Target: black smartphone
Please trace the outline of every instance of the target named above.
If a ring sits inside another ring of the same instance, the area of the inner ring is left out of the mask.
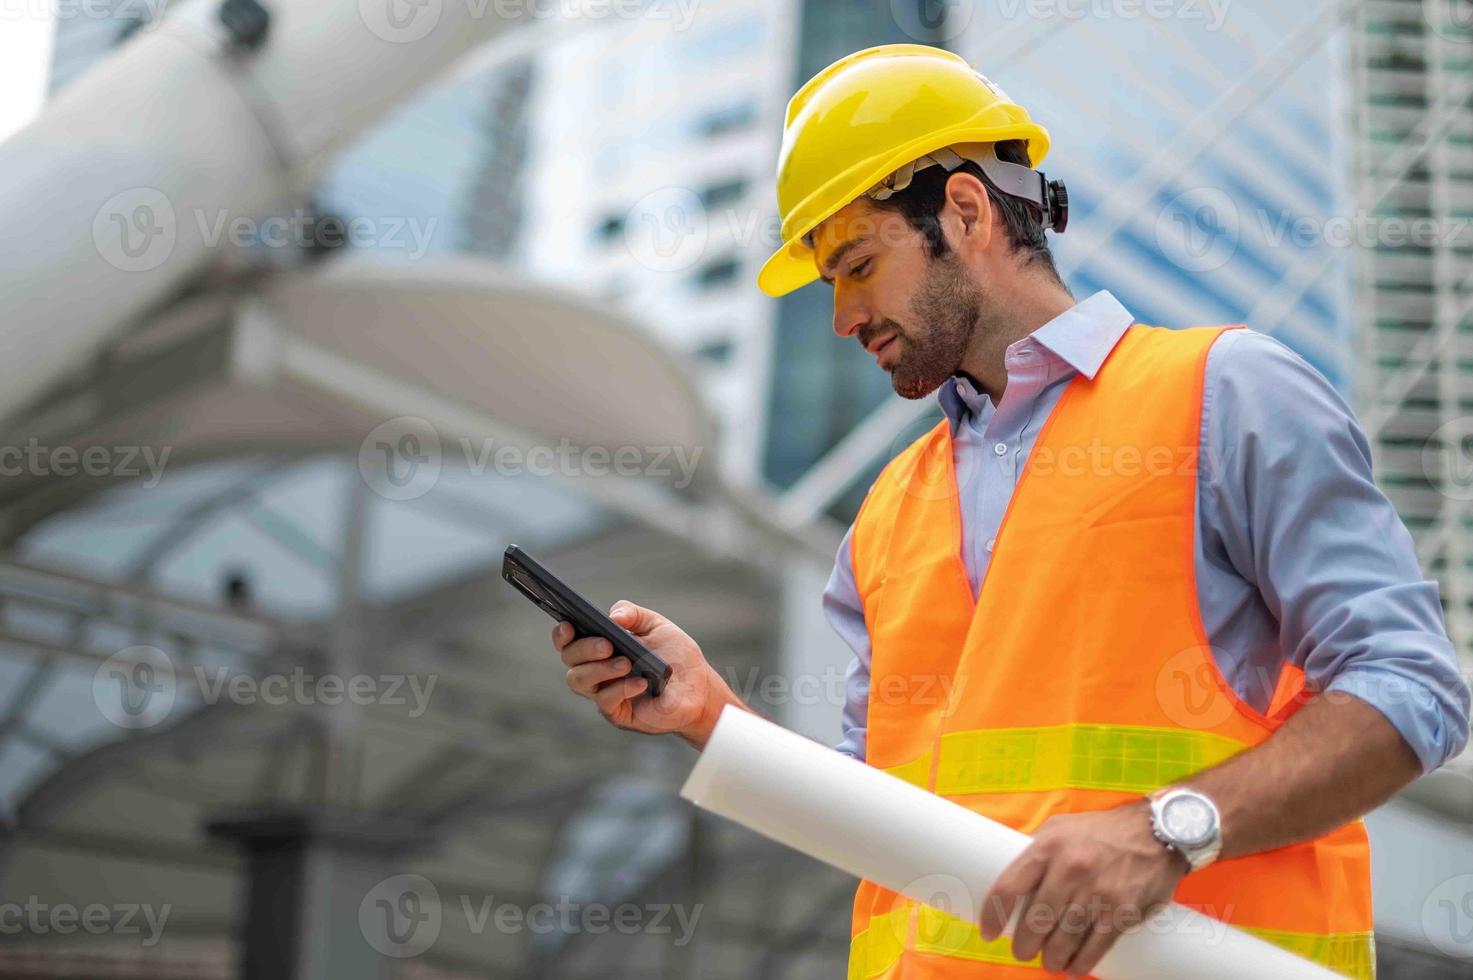
[[[571,622],[577,638],[596,636],[609,640],[614,648],[614,655],[627,656],[632,666],[629,676],[643,676],[647,681],[649,695],[658,697],[673,671],[669,665],[520,548],[513,544],[504,551],[502,577],[556,620]]]

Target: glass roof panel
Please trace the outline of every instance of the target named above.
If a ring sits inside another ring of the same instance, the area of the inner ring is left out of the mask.
[[[123,732],[99,711],[94,694],[94,681],[98,671],[77,663],[54,666],[45,687],[34,700],[27,715],[27,727],[70,754],[76,754],[93,745],[113,740]]]
[[[608,515],[575,491],[544,478],[526,475],[475,474],[458,467],[446,467],[436,484],[424,496],[402,502],[373,498],[364,593],[384,602],[478,570],[498,567],[501,553],[513,540],[530,548],[546,549],[595,532],[608,524]]]
[[[328,622],[335,612],[350,493],[363,486],[355,460],[336,456],[293,461],[262,455],[243,460],[168,468],[155,487],[141,483],[104,490],[74,510],[52,516],[21,537],[15,550],[24,562],[67,570],[85,580],[121,585],[248,615],[255,609],[288,620]],[[176,685],[167,711],[147,725],[176,723],[205,705],[208,681],[250,669],[249,654],[204,634],[192,638],[161,633],[157,624],[139,620],[139,607],[114,603],[82,584],[56,595],[7,581],[0,595],[0,630],[81,653],[55,655],[47,665],[34,648],[0,641],[0,688],[28,695],[0,708],[15,713],[8,726],[0,713],[0,807],[11,807],[69,756],[129,735],[130,728],[116,721],[125,692],[122,682],[98,681],[104,660],[134,645],[152,645],[172,664]],[[612,516],[569,483],[531,476],[471,472],[463,465],[447,465],[431,491],[416,500],[391,501],[371,493],[366,502],[363,594],[368,601],[389,601],[449,580],[494,570],[509,540],[544,550],[603,529]],[[245,582],[244,592],[227,587],[232,579]]]
[[[0,747],[0,811],[6,821],[12,820],[22,801],[40,778],[56,765],[56,758],[47,751],[11,736]]]

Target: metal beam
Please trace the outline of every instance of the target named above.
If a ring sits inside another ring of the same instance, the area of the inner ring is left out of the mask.
[[[253,500],[265,484],[284,469],[294,464],[296,460],[274,459],[266,464],[257,473],[219,493],[211,495],[187,508],[168,528],[148,543],[128,565],[123,578],[140,583],[149,579],[155,567],[177,548],[188,542],[205,520],[224,510]]]
[[[153,589],[103,580],[0,558],[0,594],[12,601],[26,602],[94,617],[104,617],[123,623],[147,622],[163,631],[196,638],[204,642],[247,650],[260,649],[285,636],[304,637],[318,633],[318,628],[257,613],[244,614],[203,603],[164,596]]]

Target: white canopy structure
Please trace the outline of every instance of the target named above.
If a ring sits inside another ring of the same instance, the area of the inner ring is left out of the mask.
[[[0,847],[6,885],[46,894],[48,880],[103,894],[114,879],[140,883],[130,901],[188,908],[200,946],[178,975],[212,975],[232,940],[232,921],[247,920],[246,948],[282,956],[245,965],[246,975],[365,976],[388,961],[339,935],[333,946],[369,959],[297,963],[280,939],[302,918],[333,934],[355,927],[340,907],[273,904],[273,913],[230,912],[241,875],[262,888],[260,862],[238,860],[209,828],[240,838],[247,853],[297,853],[305,840],[328,840],[324,888],[368,887],[401,865],[458,888],[534,896],[569,815],[592,794],[633,792],[598,778],[640,758],[653,768],[653,806],[674,829],[631,881],[676,873],[691,831],[672,794],[683,765],[666,747],[611,733],[568,696],[545,636],[551,623],[498,580],[499,551],[513,539],[531,547],[598,599],[640,598],[676,617],[740,685],[774,669],[784,607],[780,566],[812,567],[833,543],[801,540],[774,527],[721,482],[711,423],[679,364],[634,323],[510,277],[485,261],[452,258],[399,267],[348,259],[196,293],[127,327],[5,424],[9,451],[64,446],[84,460],[94,450],[115,461],[123,446],[168,450],[158,477],[52,466],[28,469],[0,484],[10,559],[0,566],[0,674],[19,693],[0,722],[10,825]],[[434,708],[211,703],[209,679],[291,676],[435,678]],[[108,670],[140,663],[139,645],[161,652],[177,684],[171,711],[137,732],[107,720]],[[548,946],[493,945],[448,930],[436,960],[512,972],[562,955]],[[378,467],[382,451],[433,470],[429,480],[395,486]],[[388,841],[367,865],[334,849],[363,850],[363,838]],[[9,966],[22,964],[62,953],[21,949]],[[622,446],[638,465],[622,475],[612,468]],[[541,474],[531,465],[539,448],[549,451]]]
[[[395,959],[376,949],[356,907],[383,879],[408,870],[439,883],[447,911],[494,894],[522,903],[566,894],[609,903],[695,876],[727,842],[674,802],[683,749],[615,733],[569,695],[546,639],[550,622],[499,581],[499,552],[512,540],[528,546],[596,599],[639,598],[677,618],[741,686],[777,666],[789,575],[819,575],[838,541],[830,532],[785,530],[762,495],[723,480],[713,423],[680,362],[642,327],[591,302],[520,280],[486,260],[437,256],[405,265],[294,253],[295,265],[262,267],[211,229],[304,206],[316,174],[364,127],[512,22],[494,5],[431,3],[396,8],[347,0],[277,0],[269,6],[193,0],[125,44],[0,149],[0,212],[26,232],[0,246],[0,334],[14,355],[0,371],[0,458],[21,461],[0,484],[0,685],[15,693],[0,707],[0,867],[7,893],[77,902],[92,894],[174,912],[167,946],[58,933],[0,949],[0,971],[13,976],[292,977],[387,977]],[[447,915],[442,939],[416,956],[417,975],[559,975],[581,944],[567,937],[488,936]],[[399,677],[407,694],[366,706],[220,696],[221,685],[298,677]],[[803,868],[737,834],[744,864],[786,882]],[[688,953],[640,940],[629,948],[631,965],[658,959],[667,975],[689,975]],[[170,677],[161,710],[130,713],[130,677],[155,692]],[[793,888],[820,887],[827,907],[848,884],[819,873]],[[808,952],[813,926],[806,922],[771,957]],[[751,936],[761,921],[730,925]]]
[[[267,7],[193,0],[132,40],[65,91],[36,122],[0,145],[0,211],[22,235],[8,234],[0,248],[0,294],[4,294],[6,346],[27,350],[25,361],[10,359],[0,376],[0,415],[26,402],[60,372],[96,349],[115,330],[219,259],[222,245],[213,232],[236,218],[259,219],[299,203],[324,165],[363,129],[452,65],[456,58],[516,23],[500,6],[460,3],[409,5],[407,20],[392,5],[343,0],[275,0]],[[238,37],[228,30],[221,13],[243,9],[269,15],[265,37]]]

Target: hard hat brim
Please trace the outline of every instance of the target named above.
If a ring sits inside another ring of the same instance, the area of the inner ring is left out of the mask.
[[[902,165],[943,147],[963,143],[987,143],[1013,139],[1027,139],[1030,164],[1036,168],[1048,153],[1049,137],[1045,128],[1033,123],[982,129],[960,127],[901,148],[854,185],[858,188],[846,199],[812,218],[787,238],[762,266],[757,277],[758,288],[769,296],[780,297],[820,278],[812,250],[803,239],[824,221],[855,200]]]

